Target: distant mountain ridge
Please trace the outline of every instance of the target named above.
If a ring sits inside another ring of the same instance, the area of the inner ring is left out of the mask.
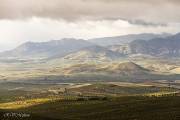
[[[54,56],[62,57],[63,56],[72,52],[74,52],[83,48],[86,47],[94,46],[94,44],[84,40],[74,39],[64,39],[60,40],[54,40],[46,42],[37,42],[39,43],[33,42],[27,42],[23,44],[12,50],[1,53],[0,56],[5,57],[12,57],[29,58],[48,58]]]
[[[135,40],[140,40],[138,39],[145,40],[150,40],[154,38],[164,38],[169,36],[172,34],[165,33],[159,34],[147,33],[144,33],[140,34],[133,34],[118,36],[114,37],[110,37],[98,38],[87,40],[95,44],[102,46],[118,45],[128,44],[129,43]]]
[[[159,57],[159,56],[180,57],[180,33],[175,35],[165,34],[155,34],[146,33],[142,34],[134,34],[116,37],[101,38],[88,40],[77,39],[69,38],[58,40],[53,40],[46,42],[27,42],[23,44],[12,50],[0,53],[0,58],[9,58],[32,59],[44,59],[48,60],[53,59],[62,59],[62,58],[74,60],[76,59],[81,61],[85,59],[90,60],[116,60],[122,57],[124,57],[137,54],[141,54],[154,56]]]
[[[159,57],[163,56],[170,57],[180,57],[180,33],[164,38],[155,38],[151,40],[147,41],[143,40],[136,40],[130,43],[129,46],[131,50],[131,54],[145,54]]]

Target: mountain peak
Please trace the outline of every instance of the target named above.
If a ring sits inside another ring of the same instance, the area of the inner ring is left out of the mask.
[[[115,66],[116,69],[123,70],[130,70],[128,71],[133,70],[138,70],[142,69],[142,67],[138,65],[133,62],[123,62],[125,63],[121,63]]]

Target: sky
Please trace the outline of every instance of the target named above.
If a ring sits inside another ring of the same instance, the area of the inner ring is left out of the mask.
[[[101,37],[124,35],[128,34],[149,33],[161,33],[165,32],[170,33],[174,33],[180,32],[180,11],[180,1],[178,0],[0,0],[0,51],[11,49],[23,43],[28,41],[41,42],[51,40],[56,40],[64,38],[76,38],[85,39]]]

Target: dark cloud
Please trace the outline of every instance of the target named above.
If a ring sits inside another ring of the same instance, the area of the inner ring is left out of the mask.
[[[127,21],[131,24],[144,26],[157,27],[167,27],[168,25],[169,24],[163,23],[158,23],[150,22],[146,22],[142,20],[129,20]]]
[[[46,17],[54,19],[76,20],[83,19],[117,19],[121,18],[133,21],[132,23],[144,25],[152,25],[156,26],[157,25],[153,23],[179,22],[180,22],[180,8],[180,1],[178,0],[0,0],[0,19],[23,19],[32,17],[36,16],[37,17]],[[141,21],[136,21],[136,20],[140,20]]]

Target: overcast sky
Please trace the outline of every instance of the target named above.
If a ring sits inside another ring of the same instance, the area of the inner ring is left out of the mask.
[[[180,0],[0,0],[0,51],[9,49],[13,48],[22,43],[28,41],[45,41],[53,39],[60,39],[66,37],[82,38],[85,39],[98,37],[113,36],[136,33],[141,33],[145,32],[158,33],[166,32],[171,33],[175,33],[180,32]]]

